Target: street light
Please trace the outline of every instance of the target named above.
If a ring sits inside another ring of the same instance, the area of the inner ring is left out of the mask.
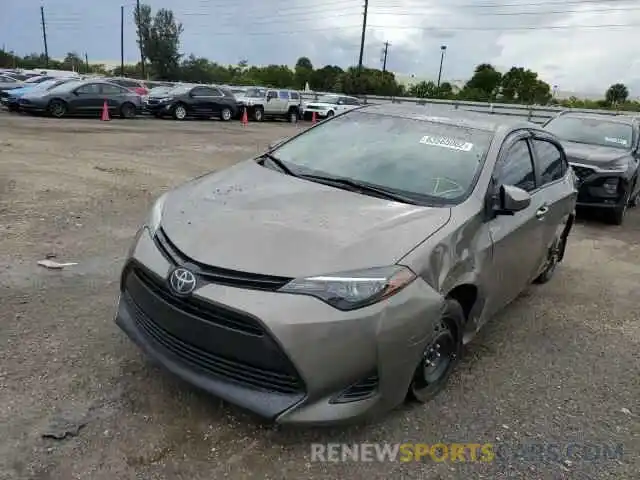
[[[441,51],[441,56],[439,72],[438,76],[437,87],[439,88],[440,86],[443,63],[445,52],[447,48],[445,44],[440,47]]]

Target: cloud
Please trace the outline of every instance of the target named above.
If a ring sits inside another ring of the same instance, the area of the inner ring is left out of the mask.
[[[603,91],[612,83],[621,82],[640,95],[640,60],[634,54],[640,35],[638,28],[583,28],[587,25],[640,24],[640,8],[629,0],[414,0],[387,0],[370,2],[364,59],[365,66],[380,67],[383,42],[390,41],[387,68],[401,74],[436,79],[438,72],[442,44],[447,45],[443,76],[447,80],[466,80],[478,63],[492,63],[504,71],[515,65],[537,70],[544,80],[564,91]],[[184,26],[182,50],[223,63],[236,63],[243,58],[254,64],[283,63],[293,65],[299,56],[308,56],[316,67],[331,63],[345,67],[357,64],[359,54],[363,0],[152,0],[152,8],[171,8]],[[50,56],[63,57],[67,51],[87,52],[90,59],[119,62],[119,4],[81,0],[47,0],[45,7]],[[6,46],[23,54],[43,50],[40,23],[40,0],[21,0],[4,5],[0,26]],[[138,61],[132,16],[135,0],[123,0],[125,7],[125,55],[127,61]]]

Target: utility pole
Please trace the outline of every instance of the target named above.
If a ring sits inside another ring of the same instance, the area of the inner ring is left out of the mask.
[[[45,68],[48,68],[49,64],[49,60],[48,49],[46,31],[46,27],[44,11],[44,6],[41,6],[40,9],[41,15],[41,19],[43,38],[44,45],[45,63]]]
[[[387,72],[386,71],[387,59],[388,53],[388,49],[390,45],[390,44],[388,41],[384,43],[383,58],[383,73]]]
[[[361,72],[363,67],[363,60],[365,40],[366,26],[367,21],[368,5],[368,0],[364,0],[364,9],[361,40],[359,59],[358,66],[358,71]]]
[[[440,47],[441,51],[441,55],[439,71],[437,85],[438,89],[440,86],[441,78],[444,58],[447,47],[445,44]]]
[[[138,36],[140,52],[141,62],[141,70],[142,78],[146,80],[145,69],[145,60],[143,48],[142,43],[143,45],[142,38],[142,33],[140,27],[137,22],[136,25],[138,32]],[[136,8],[138,23],[140,20],[140,0],[136,0]]]
[[[88,57],[88,53],[85,52],[85,58],[86,72],[87,74],[90,73],[90,69]]]
[[[121,24],[120,28],[121,44],[121,70],[120,74],[124,77],[124,6],[121,6]]]

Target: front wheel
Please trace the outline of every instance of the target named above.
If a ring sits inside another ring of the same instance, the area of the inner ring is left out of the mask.
[[[264,120],[264,111],[262,107],[255,107],[253,114],[254,119],[256,122],[260,122]]]
[[[421,357],[415,370],[413,378],[409,388],[409,398],[424,403],[432,399],[444,389],[458,359],[462,346],[461,338],[457,332],[464,323],[464,313],[460,303],[452,299],[447,299],[445,309],[441,317],[434,325],[430,341],[425,346]]]
[[[233,115],[231,109],[227,108],[223,108],[220,113],[220,119],[223,121],[229,121],[231,120]]]
[[[59,100],[53,100],[49,103],[48,110],[49,114],[56,118],[61,118],[66,115],[67,111],[67,105],[63,101]]]
[[[327,116],[327,119],[331,118],[335,115],[334,110],[333,112],[332,110],[328,112],[326,118]]]
[[[289,123],[297,123],[299,118],[299,115],[297,110],[293,109],[288,113],[288,119]]]
[[[173,109],[173,116],[175,120],[183,120],[187,117],[187,112],[185,106],[181,104],[177,104]]]
[[[608,218],[611,224],[619,226],[623,224],[627,209],[630,202],[630,198],[631,190],[625,193],[625,196],[622,202],[612,210],[608,212]]]

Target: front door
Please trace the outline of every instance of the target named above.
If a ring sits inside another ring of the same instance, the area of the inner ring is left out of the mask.
[[[484,319],[488,318],[515,299],[532,281],[545,254],[543,244],[544,225],[541,220],[546,212],[544,193],[538,187],[527,133],[510,139],[503,149],[495,167],[493,181],[488,195],[497,202],[497,195],[501,186],[515,186],[528,192],[531,196],[531,204],[525,209],[510,215],[497,215],[490,219],[487,224],[493,244],[493,259],[483,281],[487,286],[488,297]]]
[[[79,113],[91,113],[100,111],[104,103],[104,99],[101,95],[101,83],[90,83],[82,86],[75,90],[73,95],[69,101],[70,110]]]
[[[274,90],[269,90],[267,93],[265,105],[265,113],[273,115],[282,113],[283,108],[282,107],[285,101],[279,98],[278,91]]]

